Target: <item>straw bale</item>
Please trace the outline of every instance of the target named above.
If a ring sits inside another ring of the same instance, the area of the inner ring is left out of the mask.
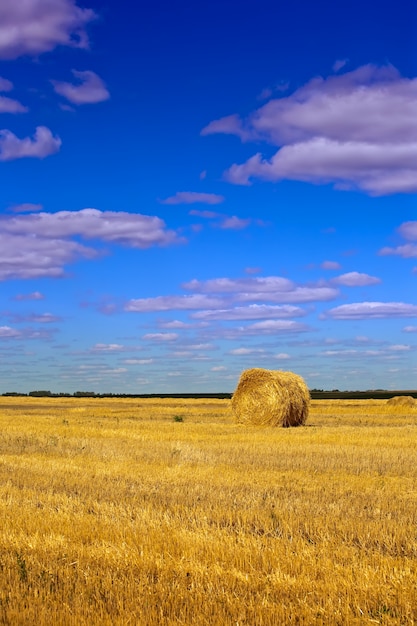
[[[395,396],[387,400],[387,404],[391,405],[402,406],[413,407],[417,407],[417,400],[415,399],[411,396],[407,395],[408,396]]]
[[[238,423],[246,424],[289,427],[303,425],[307,420],[310,402],[309,390],[302,377],[292,372],[275,370],[268,370],[260,368],[254,368],[243,371],[231,400],[232,410]]]

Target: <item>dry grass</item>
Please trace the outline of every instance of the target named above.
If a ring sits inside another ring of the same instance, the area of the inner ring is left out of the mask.
[[[292,372],[275,370],[268,370],[260,368],[252,368],[244,371],[241,375],[236,389],[233,395],[231,404],[233,412],[238,423],[257,425],[280,426],[287,427],[304,425],[307,419],[310,401],[309,391],[302,377]]]
[[[233,626],[417,624],[417,409],[375,401],[312,401],[308,426],[299,429],[245,428],[233,423],[229,401],[202,401],[0,398],[0,624],[48,626],[166,625]]]

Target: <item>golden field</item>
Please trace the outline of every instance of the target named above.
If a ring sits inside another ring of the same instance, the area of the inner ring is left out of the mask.
[[[188,400],[1,397],[0,402],[0,624],[48,626],[111,626],[145,625],[236,626],[417,624],[417,408],[386,405],[385,401],[313,401],[307,426],[289,429],[235,425],[228,400]]]

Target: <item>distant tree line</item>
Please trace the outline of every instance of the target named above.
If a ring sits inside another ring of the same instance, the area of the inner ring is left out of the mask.
[[[230,399],[233,393],[181,393],[147,394],[105,393],[98,393],[91,391],[77,391],[72,394],[64,392],[54,393],[48,390],[35,390],[27,393],[13,392],[5,392],[0,396],[18,397],[67,398],[71,397],[78,398],[128,398],[189,399]],[[388,399],[394,396],[408,395],[417,398],[417,390],[387,390],[381,389],[362,391],[341,391],[338,389],[329,390],[317,389],[310,389],[310,395],[313,400],[320,399]]]

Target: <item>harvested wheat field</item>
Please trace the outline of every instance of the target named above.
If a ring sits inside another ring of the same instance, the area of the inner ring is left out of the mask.
[[[251,426],[234,423],[229,400],[176,400],[9,398],[0,398],[0,624],[50,626],[165,625],[232,626],[417,624],[417,408],[377,401],[311,401],[308,425],[293,429]]]

